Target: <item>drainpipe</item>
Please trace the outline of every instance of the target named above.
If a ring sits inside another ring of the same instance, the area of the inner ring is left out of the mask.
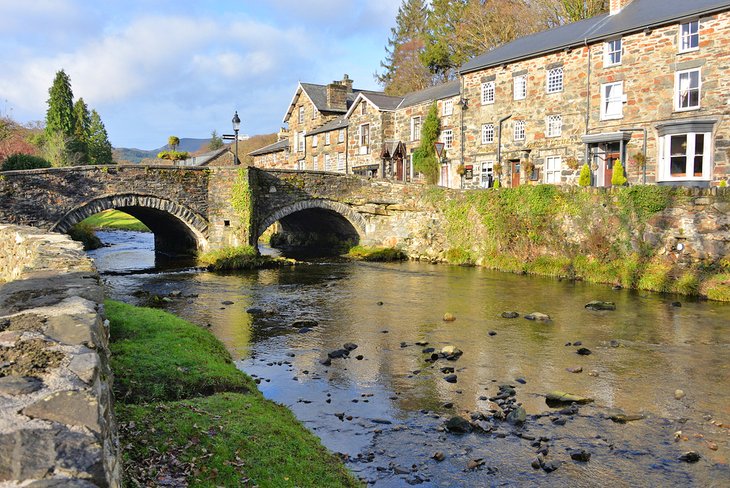
[[[502,164],[501,159],[501,151],[502,129],[502,125],[504,122],[512,117],[512,113],[498,120],[498,136],[497,159],[497,163]],[[508,176],[512,175],[511,174],[511,168],[510,166]]]
[[[586,89],[586,102],[585,125],[585,134],[587,135],[589,130],[590,116],[590,107],[591,85],[592,63],[592,51],[590,47],[587,42],[587,38],[584,38],[584,45],[588,50],[587,82]]]
[[[345,170],[346,170],[345,174],[350,174],[349,161],[349,152],[348,148],[349,144],[349,125],[344,128],[345,132],[344,144],[345,148]]]
[[[465,169],[465,135],[464,116],[464,112],[467,107],[467,102],[464,97],[463,76],[460,76],[460,90],[459,94],[460,116],[460,130],[461,134],[460,153],[461,164]],[[461,189],[465,188],[464,187],[464,177],[462,173],[461,178]]]
[[[646,185],[647,175],[646,171],[647,165],[646,157],[647,155],[647,128],[621,128],[620,131],[623,132],[643,132],[643,147],[642,152],[644,161],[643,170],[643,184]]]

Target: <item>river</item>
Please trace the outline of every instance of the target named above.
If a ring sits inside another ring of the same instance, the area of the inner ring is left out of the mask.
[[[282,269],[220,274],[190,268],[190,262],[155,262],[151,234],[99,231],[100,239],[113,245],[91,252],[103,277],[110,298],[143,305],[150,294],[169,297],[163,308],[209,329],[226,344],[240,368],[258,380],[263,395],[285,405],[334,452],[341,453],[349,469],[376,487],[413,486],[730,486],[730,305],[537,277],[510,275],[481,269],[413,262],[378,264],[334,260],[313,262]],[[545,395],[555,389],[594,399],[593,403],[572,408],[547,406]],[[521,404],[528,415],[523,426],[490,417],[491,398],[509,409]],[[446,431],[445,422],[458,414],[482,428],[463,434]],[[613,301],[617,310],[592,312],[583,306],[593,300]],[[358,346],[346,358],[327,360],[329,353],[348,343]],[[447,345],[464,351],[456,360],[431,357]],[[524,314],[537,311],[550,315],[550,323],[525,320]],[[678,459],[689,450],[700,454],[698,463]],[[581,450],[591,455],[588,462],[570,458]],[[502,311],[519,311],[519,318],[501,318]],[[291,325],[302,319],[317,321],[309,327]],[[443,321],[444,313],[454,314],[455,321]],[[539,450],[543,461],[532,468]],[[590,354],[577,354],[584,347]]]

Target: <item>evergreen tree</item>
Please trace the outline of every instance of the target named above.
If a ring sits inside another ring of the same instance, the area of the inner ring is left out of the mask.
[[[426,26],[427,15],[424,0],[403,0],[396,18],[396,27],[392,28],[386,49],[386,59],[381,63],[381,67],[385,69],[384,73],[375,75],[378,82],[383,86],[386,93],[393,95],[399,95],[422,89],[430,85],[430,75],[427,69],[420,60],[420,56],[425,46]]]
[[[615,186],[622,186],[627,183],[627,179],[624,173],[624,169],[622,164],[620,160],[616,160],[614,164],[612,173],[611,184]]]
[[[578,184],[583,187],[587,187],[591,185],[591,171],[588,164],[586,162],[582,167],[579,177]]]
[[[468,54],[457,48],[457,26],[463,21],[467,0],[432,0],[430,10],[428,11],[426,41],[425,48],[420,57],[423,64],[427,66],[437,81],[445,81],[455,77],[455,70],[468,59]]]
[[[216,130],[211,131],[211,138],[208,147],[209,150],[212,151],[222,148],[224,145],[222,138],[218,135]]]
[[[83,98],[79,98],[73,106],[74,122],[73,140],[69,142],[69,149],[78,154],[78,161],[82,164],[89,164],[90,160],[89,155],[89,142],[91,118],[88,108]]]
[[[428,184],[436,184],[438,181],[440,164],[437,157],[434,144],[437,142],[440,132],[440,121],[438,114],[437,105],[434,103],[431,107],[424,121],[421,132],[421,142],[418,148],[414,151],[413,156],[414,169],[424,175]]]
[[[70,79],[64,70],[59,70],[56,74],[53,84],[49,90],[48,109],[46,116],[46,134],[60,133],[66,136],[73,136],[75,125],[74,118],[73,95],[70,82]]]
[[[112,146],[108,139],[108,135],[104,125],[99,115],[96,110],[92,110],[90,118],[88,144],[89,164],[98,165],[113,164],[112,150]]]

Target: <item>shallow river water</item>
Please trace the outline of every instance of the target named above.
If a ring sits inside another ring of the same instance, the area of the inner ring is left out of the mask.
[[[342,453],[353,473],[376,486],[730,486],[730,305],[543,278],[511,275],[473,268],[418,263],[376,264],[330,261],[302,264],[290,268],[218,275],[189,268],[178,271],[151,270],[155,265],[151,234],[101,232],[101,239],[115,245],[91,252],[101,272],[123,272],[103,275],[110,298],[143,305],[145,292],[172,297],[164,309],[208,328],[227,345],[240,368],[258,380],[263,395],[285,405],[334,452]],[[510,385],[528,415],[523,426],[489,417],[490,399],[500,395],[500,385]],[[594,399],[593,403],[572,409],[548,407],[544,396],[555,389]],[[482,428],[463,435],[444,430],[445,422],[454,415],[477,419]],[[452,345],[464,352],[457,360],[431,359],[430,347],[437,351]],[[589,311],[583,306],[591,300],[615,301],[615,311]],[[342,348],[346,342],[358,345],[347,358],[325,361],[329,352]],[[551,323],[527,321],[522,315],[537,311],[551,315]],[[541,449],[544,463],[558,468],[552,472],[530,466]],[[303,318],[316,320],[318,325],[303,330],[291,324]],[[588,462],[571,460],[571,454],[581,449],[591,454]],[[635,420],[624,423],[613,422],[617,408]],[[701,455],[693,464],[678,459],[689,450]],[[519,318],[505,319],[499,315],[508,309],[520,312]],[[456,383],[447,382],[444,368],[454,368]],[[442,321],[445,312],[455,314],[455,322]],[[577,354],[579,347],[590,349],[591,355]],[[678,388],[687,396],[675,399]],[[439,451],[444,460],[432,458]]]

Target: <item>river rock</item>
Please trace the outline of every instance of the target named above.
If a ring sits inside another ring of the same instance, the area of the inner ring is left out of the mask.
[[[464,352],[454,346],[450,345],[448,346],[444,346],[441,350],[441,354],[448,360],[455,360],[459,358]]]
[[[577,449],[579,450],[575,450],[570,453],[571,459],[581,462],[586,462],[590,461],[591,453],[583,449]]]
[[[583,369],[582,367],[570,367],[565,370],[571,373],[580,373],[584,370]]]
[[[443,461],[445,459],[445,455],[443,452],[439,451],[438,451],[434,453],[432,457],[433,459],[439,462]]]
[[[432,347],[427,347],[422,350],[422,353],[427,354],[433,353],[436,350]]]
[[[456,383],[457,381],[457,375],[455,374],[448,374],[450,375],[446,375],[444,378],[445,381],[451,383]]]
[[[548,315],[540,312],[531,312],[533,313],[527,314],[523,317],[528,320],[535,321],[546,322],[550,322],[552,318]]]
[[[332,359],[344,358],[349,356],[349,351],[345,349],[338,349],[328,353],[328,357]]]
[[[459,416],[455,416],[446,421],[445,428],[450,432],[463,434],[472,432],[472,426],[469,421]]]
[[[541,467],[546,473],[550,473],[556,470],[562,465],[562,461],[553,460],[548,462],[543,463]]]
[[[510,319],[517,318],[521,315],[518,312],[514,311],[504,311],[499,315],[503,318]]]
[[[610,408],[606,413],[607,417],[611,420],[616,423],[624,424],[628,422],[640,420],[646,418],[642,415],[638,414],[626,414],[623,410],[616,408]]]
[[[680,389],[676,389],[674,393],[674,395],[675,399],[679,400],[683,399],[686,395],[684,391]]]
[[[444,367],[439,370],[444,374],[449,374],[454,373],[455,370],[454,367]]]
[[[300,329],[305,327],[310,328],[311,328],[315,327],[319,325],[318,321],[314,320],[315,319],[301,318],[303,319],[298,319],[294,321],[291,325],[292,327]]]
[[[492,330],[491,329],[488,333],[489,336],[496,336],[497,334],[497,332]]]
[[[313,329],[309,327],[303,327],[298,330],[298,333],[302,334],[307,333],[312,331]]]
[[[348,342],[343,345],[343,348],[348,351],[350,351],[354,350],[358,348],[358,345],[353,343]]]
[[[592,301],[585,305],[586,309],[597,311],[616,310],[616,306],[614,302],[602,301]]]
[[[689,451],[679,456],[679,460],[689,463],[694,463],[698,462],[701,458],[700,454],[694,451]]]
[[[524,424],[526,420],[526,410],[521,406],[519,406],[513,410],[508,414],[506,419],[510,424],[514,425],[519,426]]]
[[[478,458],[476,459],[472,459],[467,462],[467,469],[469,470],[473,470],[478,468],[485,464],[485,462],[482,458]]]
[[[443,316],[443,321],[450,322],[455,321],[456,319],[455,315],[447,312]]]
[[[576,352],[577,354],[582,355],[588,355],[592,354],[592,351],[589,349],[584,347],[580,347]]]
[[[332,362],[330,357],[327,358],[322,360],[321,359],[320,364],[321,364],[325,366],[331,366]]]
[[[546,396],[546,401],[549,406],[552,404],[560,405],[561,404],[572,403],[585,404],[590,403],[594,401],[592,398],[584,397],[561,391],[556,390],[549,392]]]
[[[221,302],[222,305],[226,305],[226,306],[235,304],[234,303],[234,302],[229,300],[225,300]]]

